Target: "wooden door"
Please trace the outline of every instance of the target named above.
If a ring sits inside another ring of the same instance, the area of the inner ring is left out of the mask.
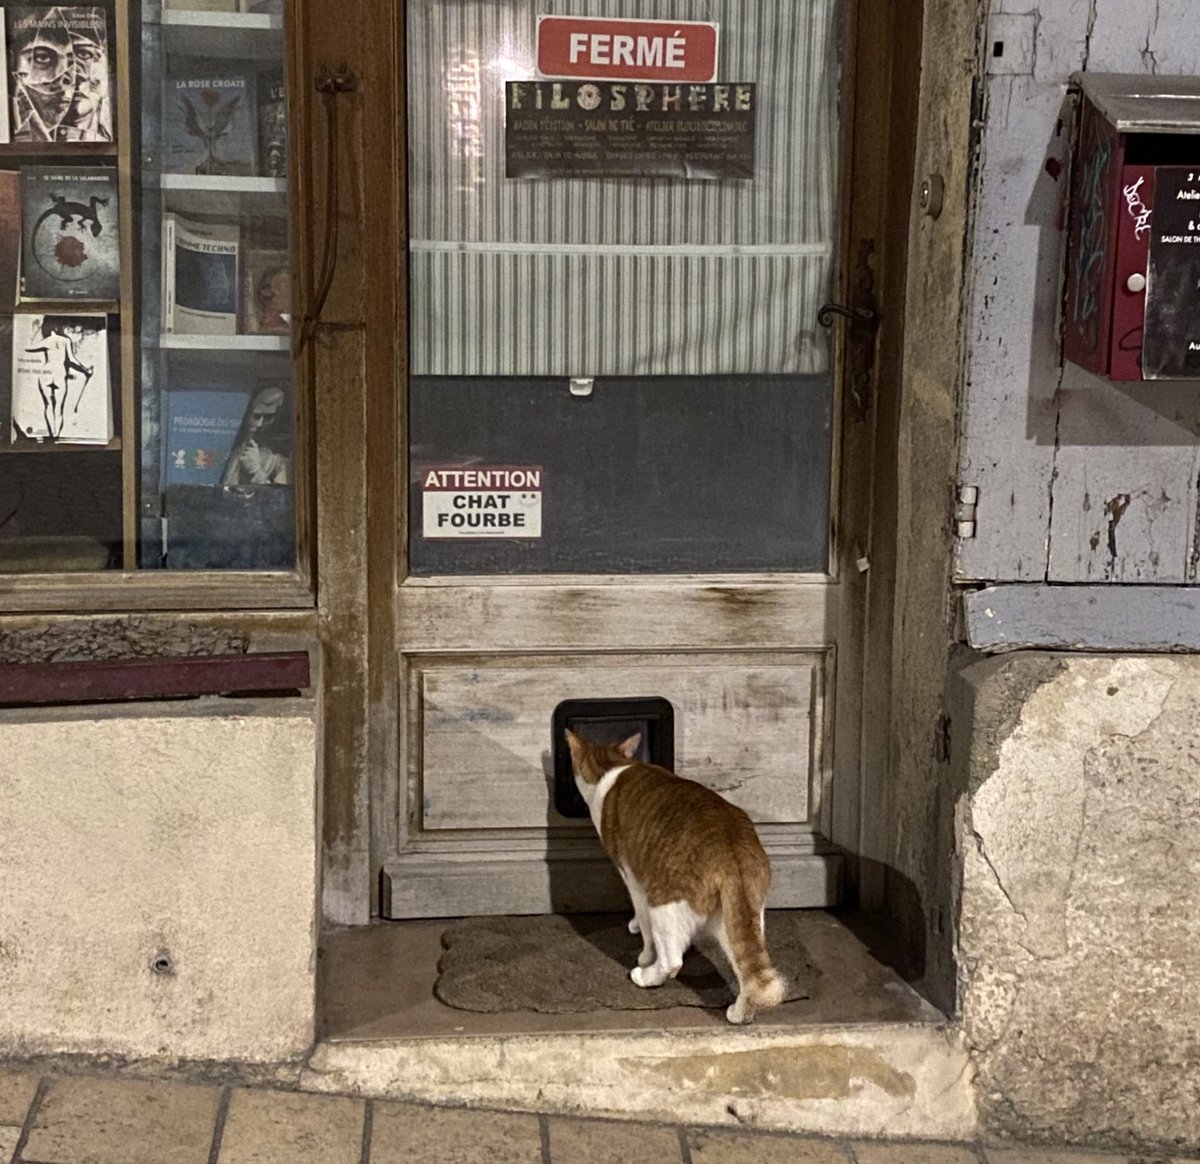
[[[880,180],[854,165],[853,82],[859,20],[840,0],[710,0],[702,15],[718,32],[717,80],[677,88],[650,82],[558,81],[537,74],[539,15],[669,21],[679,14],[671,0],[410,0],[405,10],[408,255],[407,375],[401,387],[399,579],[394,603],[400,763],[374,804],[384,917],[620,909],[625,897],[586,820],[566,819],[554,808],[552,712],[565,699],[664,697],[674,707],[676,768],[743,805],[757,822],[774,866],[773,906],[828,906],[840,900],[845,853],[855,851],[859,828],[862,619],[875,330],[825,328],[816,319],[827,299],[868,310],[884,246],[875,238]],[[617,100],[644,101],[638,143],[605,142],[606,162],[597,170],[584,133],[622,134],[611,113]],[[744,92],[737,132],[721,123],[720,88]],[[679,137],[705,138],[690,156]],[[747,130],[755,153],[744,168]]]

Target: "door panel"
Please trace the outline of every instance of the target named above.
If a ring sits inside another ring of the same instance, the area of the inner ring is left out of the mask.
[[[721,657],[657,664],[646,658],[600,656],[588,661],[527,658],[490,664],[428,666],[421,668],[421,748],[417,770],[409,774],[420,830],[537,828],[578,829],[580,822],[559,816],[547,795],[552,772],[548,726],[556,704],[565,699],[656,695],[670,700],[676,715],[675,758],[681,770],[737,803],[756,820],[804,825],[809,818],[811,772],[821,764],[809,755],[822,741],[821,724],[812,720],[813,671],[821,660],[802,656],[764,663],[732,663]]]

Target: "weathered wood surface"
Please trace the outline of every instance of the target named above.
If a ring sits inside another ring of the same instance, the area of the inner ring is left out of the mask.
[[[1184,582],[1195,577],[1199,414],[1193,401],[1196,386],[1115,385],[1061,362],[1057,339],[1063,256],[1069,114],[1065,84],[1075,70],[1170,74],[1195,72],[1200,55],[1193,7],[1182,0],[1130,4],[1125,0],[1044,0],[1026,17],[1000,14],[993,29],[1006,43],[1005,56],[990,59],[974,251],[968,380],[964,395],[959,481],[979,488],[976,535],[960,544],[956,571],[962,579],[1079,582]],[[1033,37],[1032,53],[1022,48],[1023,29]]]
[[[990,587],[967,594],[964,600],[964,619],[968,644],[979,651],[1027,648],[1127,651],[1200,651],[1200,588],[1171,586],[1059,586],[1010,584]]]
[[[512,577],[499,579],[407,581],[398,589],[398,641],[405,651],[448,650],[479,652],[548,649],[759,649],[818,648],[832,643],[838,627],[838,587],[819,580],[807,583],[783,580],[724,581],[718,578],[585,580],[542,577],[535,580]]]
[[[792,657],[777,663],[737,663],[718,658],[657,662],[644,658],[599,656],[591,660],[511,660],[431,667],[420,672],[423,774],[411,773],[413,788],[420,788],[421,824],[425,830],[546,828],[580,824],[561,817],[552,808],[551,716],[562,699],[663,696],[675,706],[676,768],[684,775],[704,783],[743,807],[757,822],[805,822],[810,812],[810,774],[819,769],[820,724],[813,725],[813,670],[820,658]]]
[[[432,860],[418,856],[387,861],[383,868],[382,916],[395,918],[623,911],[629,908],[629,897],[607,856],[597,847],[593,856],[569,861],[539,855],[496,861],[472,856],[470,860]],[[772,854],[772,883],[767,903],[770,908],[822,908],[838,904],[844,863],[837,854]]]
[[[265,652],[216,655],[0,664],[0,706],[43,704],[87,703],[139,699],[169,699],[252,692],[286,692],[310,687],[310,659],[306,652]]]

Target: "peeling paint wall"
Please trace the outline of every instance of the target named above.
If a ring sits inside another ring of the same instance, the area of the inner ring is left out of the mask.
[[[994,0],[989,26],[979,210],[975,229],[969,376],[964,398],[959,480],[979,488],[975,537],[961,543],[957,571],[965,580],[1192,583],[1200,557],[1198,487],[1200,468],[1200,394],[1195,383],[1114,384],[1060,361],[1058,327],[1072,107],[1065,88],[1073,71],[1193,74],[1200,70],[1195,4],[1187,0],[1048,0],[1032,6],[1013,0]]]
[[[955,843],[962,876],[959,963],[962,1028],[978,1069],[977,1097],[984,1126],[994,1134],[1191,1151],[1200,1145],[1200,1012],[1194,996],[1200,977],[1200,799],[1195,790],[1200,757],[1200,658],[1173,656],[1091,656],[1024,653],[973,664],[961,672],[956,736],[968,775],[957,808]]]

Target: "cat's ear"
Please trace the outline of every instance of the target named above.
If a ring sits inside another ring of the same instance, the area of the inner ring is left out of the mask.
[[[636,755],[641,743],[642,735],[638,732],[627,738],[618,745],[618,749],[625,758],[632,760]]]
[[[573,767],[577,772],[581,768],[584,749],[584,744],[581,738],[570,729],[566,729],[566,736],[570,752]]]

